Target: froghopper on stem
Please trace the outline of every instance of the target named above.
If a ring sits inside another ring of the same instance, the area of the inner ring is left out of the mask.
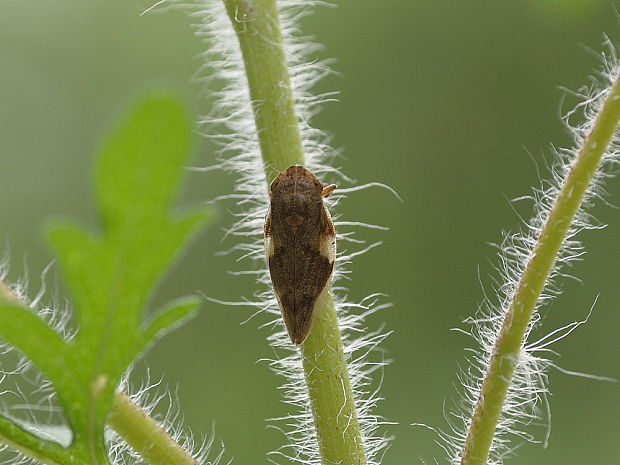
[[[268,183],[281,171],[292,165],[306,165],[302,138],[281,30],[278,6],[276,0],[223,0],[239,42],[254,112],[254,116],[266,178]],[[343,347],[335,304],[332,297],[328,295],[317,315],[314,327],[301,347],[301,353],[319,448],[323,464],[366,465],[366,457]]]

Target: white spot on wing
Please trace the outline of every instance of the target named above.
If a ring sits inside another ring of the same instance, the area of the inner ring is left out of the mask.
[[[328,259],[330,263],[334,263],[336,256],[336,238],[335,234],[333,235],[324,235],[321,239],[320,250],[320,254]],[[323,205],[324,212],[329,221],[333,224],[331,216],[327,207]]]

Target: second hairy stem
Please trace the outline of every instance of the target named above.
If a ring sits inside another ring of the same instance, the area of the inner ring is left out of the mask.
[[[531,318],[564,241],[615,131],[620,119],[620,76],[611,89],[592,127],[566,177],[538,238],[505,317],[503,325],[496,341],[494,349],[473,415],[461,461],[462,465],[486,465],[495,432],[520,355],[525,335]]]
[[[281,31],[276,0],[223,0],[239,41],[244,62],[266,176],[268,183],[281,171],[293,164],[305,164],[302,140]],[[330,295],[320,309],[314,326],[301,349],[305,374],[321,457],[324,465],[365,465],[366,461],[355,405],[334,302]]]

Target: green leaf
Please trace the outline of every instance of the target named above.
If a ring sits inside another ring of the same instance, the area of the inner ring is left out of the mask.
[[[52,441],[42,439],[19,426],[10,419],[0,416],[0,440],[3,444],[11,447],[12,449],[17,450],[45,465],[88,465],[90,463],[75,455],[71,451]]]
[[[61,366],[64,361],[67,344],[62,337],[31,311],[17,304],[1,302],[0,307],[0,337],[15,346],[28,355],[31,361],[51,380],[55,382],[64,377],[65,370]]]
[[[199,305],[200,301],[196,298],[187,298],[183,299],[179,299],[170,303],[162,310],[157,313],[153,319],[149,322],[147,327],[144,332],[145,344],[173,329],[187,320],[194,316]]]
[[[67,222],[54,224],[49,231],[49,238],[59,257],[60,266],[71,294],[79,330],[74,340],[66,341],[31,311],[13,303],[0,303],[0,335],[27,355],[54,384],[74,433],[73,442],[69,449],[74,456],[93,464],[107,464],[103,431],[113,395],[122,375],[141,350],[159,334],[190,316],[199,303],[195,300],[176,300],[147,324],[143,323],[145,308],[154,288],[182,249],[209,219],[210,213],[205,207],[176,215],[170,211],[185,167],[189,160],[192,130],[187,113],[176,100],[164,95],[154,95],[140,102],[102,147],[97,175],[97,199],[102,221],[102,233],[94,233]]]

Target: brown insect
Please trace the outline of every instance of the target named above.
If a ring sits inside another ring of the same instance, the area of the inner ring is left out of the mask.
[[[265,236],[265,249],[272,283],[288,333],[292,342],[297,345],[303,343],[312,328],[318,310],[329,290],[336,252],[336,234],[331,216],[323,201],[325,197],[335,190],[335,184],[324,187],[315,174],[300,165],[294,165],[281,172],[270,185],[270,208],[265,220],[264,232]]]

